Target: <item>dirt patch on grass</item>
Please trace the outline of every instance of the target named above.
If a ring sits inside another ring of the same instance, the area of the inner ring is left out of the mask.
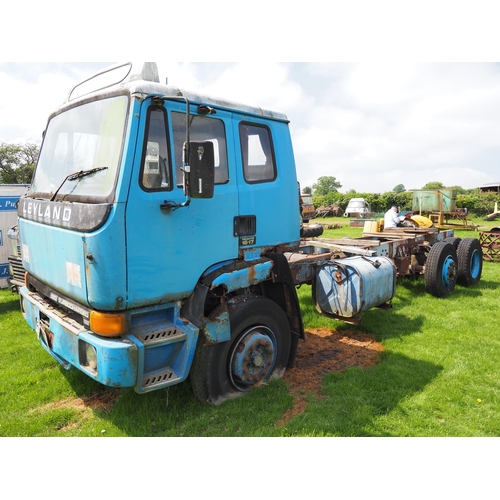
[[[85,397],[68,398],[47,404],[42,407],[32,410],[32,412],[45,413],[57,409],[72,409],[77,410],[80,414],[79,420],[58,429],[60,431],[66,431],[79,426],[81,422],[92,415],[94,410],[101,409],[108,412],[113,406],[117,400],[120,394],[120,390],[106,387],[103,387],[103,389],[89,396]]]
[[[283,426],[293,417],[302,413],[306,409],[308,397],[313,394],[321,400],[322,377],[331,372],[341,372],[350,367],[359,367],[368,368],[376,364],[383,349],[382,345],[366,334],[354,331],[347,331],[339,332],[325,328],[305,331],[305,341],[300,341],[296,358],[295,367],[286,371],[283,380],[288,383],[291,393],[295,398],[294,406],[276,423]]]
[[[120,389],[113,389],[105,388],[103,390],[86,397],[67,398],[62,400],[50,403],[37,410],[42,412],[49,411],[54,409],[67,408],[79,409],[86,408],[93,410],[100,408],[106,411],[109,411],[117,399],[120,393]]]

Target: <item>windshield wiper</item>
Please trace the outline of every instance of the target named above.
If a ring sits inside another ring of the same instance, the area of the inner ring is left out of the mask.
[[[99,167],[87,170],[82,170],[78,172],[73,173],[66,176],[59,186],[50,199],[50,201],[54,201],[55,198],[59,191],[68,180],[76,180],[85,177],[101,170],[107,169],[109,167]]]

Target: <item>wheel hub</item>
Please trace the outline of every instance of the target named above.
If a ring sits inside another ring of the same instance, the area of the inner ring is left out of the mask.
[[[265,327],[254,327],[243,334],[236,346],[231,357],[230,364],[230,373],[231,379],[234,385],[241,390],[245,390],[250,386],[255,384],[267,378],[272,371],[276,358],[275,339],[272,331]]]
[[[471,275],[473,279],[477,278],[480,272],[481,268],[481,255],[479,251],[475,250],[472,255],[471,260]]]
[[[450,287],[456,282],[457,276],[457,267],[456,263],[452,257],[447,257],[443,265],[442,272],[442,277],[443,283],[446,287]]]

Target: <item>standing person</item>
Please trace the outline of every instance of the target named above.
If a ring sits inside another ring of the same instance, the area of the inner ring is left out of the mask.
[[[393,206],[385,213],[384,218],[384,230],[399,227],[401,226],[401,224],[397,214],[398,214],[398,208],[397,206]]]

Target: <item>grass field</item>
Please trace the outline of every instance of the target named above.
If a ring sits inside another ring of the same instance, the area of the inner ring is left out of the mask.
[[[500,435],[500,340],[498,328],[498,310],[500,287],[500,263],[484,262],[482,280],[478,285],[468,288],[457,286],[454,293],[444,300],[426,295],[423,281],[399,281],[392,310],[368,310],[357,329],[382,344],[384,350],[378,363],[370,369],[353,368],[324,375],[321,396],[309,395],[307,409],[283,425],[278,424],[284,413],[292,407],[294,400],[285,381],[278,380],[218,407],[206,406],[197,402],[188,383],[140,396],[131,389],[117,391],[104,388],[76,370],[65,371],[40,347],[35,334],[24,322],[19,309],[17,296],[6,289],[0,292],[0,437],[27,436],[149,436],[251,436],[255,437],[400,436],[451,436],[492,437]],[[349,330],[345,324],[324,318],[316,313],[310,302],[310,291],[304,286],[299,291],[306,329],[325,327],[332,330]],[[325,235],[330,237],[359,236],[363,230],[348,227],[346,219],[334,219],[345,226],[341,229],[329,230]],[[461,237],[479,236],[475,232],[457,230],[456,234]]]

